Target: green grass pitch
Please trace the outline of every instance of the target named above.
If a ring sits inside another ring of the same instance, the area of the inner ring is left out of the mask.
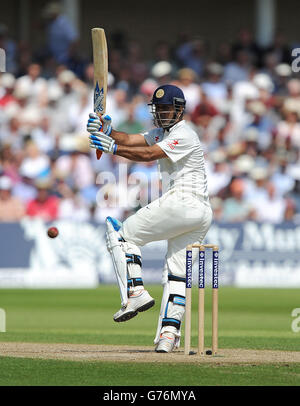
[[[155,335],[162,291],[162,286],[149,286],[149,291],[156,300],[155,307],[126,323],[115,323],[111,317],[119,309],[120,303],[118,288],[114,286],[102,286],[97,289],[85,290],[0,290],[0,308],[5,309],[7,318],[7,333],[0,333],[0,341],[7,342],[74,343],[88,344],[141,345],[151,346]],[[180,368],[174,364],[156,363],[151,364],[75,361],[24,359],[9,357],[0,357],[0,385],[184,385],[300,385],[300,364],[236,365],[180,364]],[[300,307],[300,295],[298,289],[240,289],[223,287],[219,291],[219,348],[238,348],[300,351],[300,334],[292,331],[291,326],[293,319],[291,315],[292,309]],[[193,289],[192,327],[192,346],[197,346],[197,288]],[[207,288],[206,299],[206,342],[208,346],[211,339],[210,301],[211,292]]]

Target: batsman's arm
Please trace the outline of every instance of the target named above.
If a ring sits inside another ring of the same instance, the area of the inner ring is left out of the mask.
[[[100,118],[94,113],[90,113],[89,118],[87,124],[87,130],[90,134],[94,134],[100,132],[104,133],[105,135],[110,136],[118,145],[131,146],[129,147],[136,146],[146,146],[148,145],[145,140],[144,136],[141,134],[128,134],[124,132],[117,131],[112,128],[112,120],[110,116],[106,115]]]
[[[131,146],[118,145],[117,150],[115,154],[121,156],[133,161],[147,162],[152,161],[163,158],[166,158],[167,156],[163,150],[157,145],[149,146],[145,143],[146,146],[137,146],[129,147]]]
[[[136,147],[144,147],[148,146],[143,135],[141,134],[129,134],[122,132],[116,131],[112,129],[110,136],[114,139],[119,146]]]

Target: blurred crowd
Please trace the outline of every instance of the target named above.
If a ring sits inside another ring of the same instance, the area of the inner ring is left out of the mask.
[[[123,32],[113,33],[109,38],[109,67],[107,113],[112,117],[113,127],[118,130],[133,133],[146,131],[153,126],[148,106],[152,93],[159,84],[171,83],[181,87],[187,99],[185,119],[197,132],[205,150],[209,191],[216,221],[237,222],[252,220],[277,224],[286,221],[300,222],[300,78],[291,68],[291,50],[282,33],[277,34],[272,45],[263,50],[256,44],[250,31],[242,28],[232,43],[224,41],[213,52],[207,41],[200,37],[190,37],[182,33],[174,43],[162,41],[155,44],[150,59],[145,57],[141,43],[127,38]],[[53,3],[45,12],[45,47],[33,51],[29,44],[19,43],[8,37],[6,25],[0,24],[0,48],[5,48],[7,55],[7,73],[0,74],[0,221],[18,221],[24,216],[41,217],[47,221],[62,219],[103,222],[108,214],[123,219],[140,207],[139,196],[148,196],[150,182],[158,182],[156,163],[135,163],[119,157],[105,155],[98,161],[88,146],[88,136],[85,130],[88,114],[93,111],[93,68],[91,56],[80,52],[80,45],[76,31]],[[132,191],[134,197],[126,203],[124,190],[129,196]],[[107,173],[112,174],[118,183],[110,182]]]

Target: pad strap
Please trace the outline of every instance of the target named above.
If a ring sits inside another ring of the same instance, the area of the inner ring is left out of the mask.
[[[143,286],[143,282],[142,278],[132,278],[128,279],[128,288],[133,287],[139,286]]]
[[[181,295],[170,294],[169,298],[169,302],[173,302],[175,304],[185,307],[185,297]]]
[[[126,253],[126,258],[127,264],[130,263],[138,264],[141,268],[142,266],[141,256],[134,254],[130,254]]]
[[[181,321],[175,318],[171,318],[167,317],[168,309],[168,305],[167,305],[165,313],[165,317],[162,320],[162,327],[168,326],[172,326],[179,330],[180,330],[181,325]],[[177,305],[185,307],[185,297],[181,295],[174,294],[170,294],[169,296],[168,303],[170,302],[174,304],[175,305]]]
[[[169,281],[184,282],[185,284],[186,280],[187,279],[180,277],[169,274],[168,275],[168,279]]]
[[[171,318],[164,318],[162,321],[162,327],[168,326],[172,326],[179,330],[180,330],[181,322],[181,321]]]

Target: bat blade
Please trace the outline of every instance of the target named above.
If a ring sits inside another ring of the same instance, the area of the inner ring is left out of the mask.
[[[108,67],[108,55],[106,38],[104,29],[100,28],[93,28],[92,31],[93,56],[94,68],[94,112],[100,117],[105,114],[106,106],[107,85]],[[100,159],[102,152],[96,149],[97,159]]]

